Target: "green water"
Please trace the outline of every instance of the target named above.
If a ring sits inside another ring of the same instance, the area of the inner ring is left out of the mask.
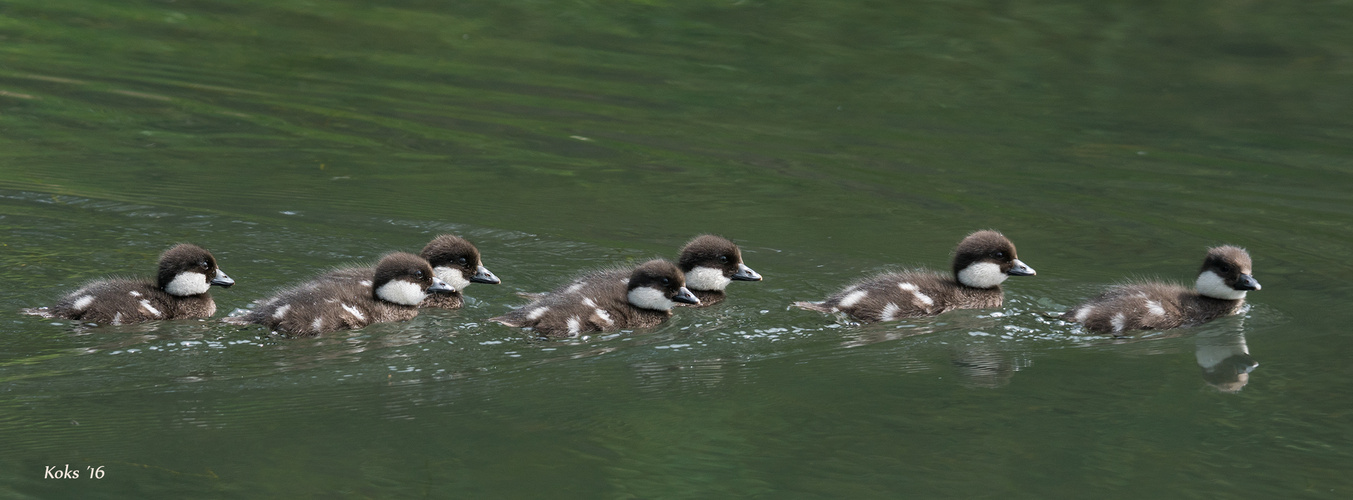
[[[1347,2],[703,1],[476,2],[6,0],[0,3],[0,489],[3,498],[723,498],[1346,498],[1353,493],[1353,376],[1348,363],[1353,248],[1353,5]],[[467,308],[315,339],[291,340],[206,320],[87,329],[18,313],[105,274],[149,275],[158,252],[181,240],[209,247],[238,286],[213,292],[222,315],[325,269],[419,247],[443,231],[471,238],[504,284],[471,286]],[[547,343],[483,320],[522,303],[515,292],[549,290],[581,269],[675,253],[681,243],[704,231],[732,237],[765,282],[732,284],[726,304],[680,314],[658,329]],[[786,306],[794,300],[819,299],[863,274],[897,266],[945,267],[954,242],[981,227],[1004,230],[1039,276],[1009,281],[1005,308],[863,327]],[[1109,283],[1141,275],[1190,282],[1207,245],[1246,245],[1262,285],[1247,313],[1199,327],[1116,340],[1090,336],[1050,318]],[[1198,358],[1243,344],[1260,365],[1237,393],[1219,391],[1205,377]],[[79,480],[44,479],[47,465],[81,470]]]

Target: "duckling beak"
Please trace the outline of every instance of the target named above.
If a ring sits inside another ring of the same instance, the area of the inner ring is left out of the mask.
[[[744,264],[739,263],[737,272],[731,276],[731,279],[743,281],[762,281],[762,276]]]
[[[495,275],[482,265],[478,265],[476,272],[470,279],[471,283],[494,284],[499,284],[502,282]]]
[[[455,289],[439,278],[433,277],[432,279],[433,283],[427,289],[428,292],[433,292],[448,293],[455,292]]]
[[[1262,287],[1252,275],[1246,274],[1241,274],[1237,280],[1234,290],[1260,290]]]
[[[683,286],[678,291],[676,295],[672,299],[673,301],[678,302],[697,305],[701,303],[700,301],[690,290]]]
[[[215,277],[210,281],[210,285],[219,286],[226,288],[232,286],[235,282],[218,268]]]
[[[1012,266],[1007,273],[1009,276],[1031,276],[1036,275],[1036,271],[1018,259],[1013,259]]]

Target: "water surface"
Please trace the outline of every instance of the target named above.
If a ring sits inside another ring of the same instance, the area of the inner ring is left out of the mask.
[[[1345,498],[1353,487],[1353,408],[1347,363],[1353,224],[1353,28],[1348,4],[1008,2],[585,2],[137,1],[17,1],[0,4],[0,417],[0,496],[21,498],[272,497],[878,498],[999,497]],[[503,284],[471,286],[466,308],[314,339],[289,339],[203,320],[92,328],[18,314],[100,275],[150,275],[156,255],[176,241],[210,248],[238,286],[213,292],[222,315],[331,267],[370,262],[389,250],[413,251],[445,231],[474,240]],[[732,284],[726,304],[680,314],[659,328],[551,342],[483,320],[524,303],[514,293],[551,289],[581,269],[666,256],[703,231],[731,236],[765,282]],[[981,227],[1004,230],[1039,276],[1008,281],[1005,307],[866,327],[787,307],[791,301],[821,298],[863,274],[909,265],[945,269],[953,244]],[[1112,282],[1142,276],[1190,282],[1206,247],[1225,243],[1248,247],[1263,287],[1244,314],[1193,328],[1110,339],[1086,334],[1052,317]],[[1204,369],[1221,354],[1244,351],[1258,365],[1243,384]],[[104,467],[103,479],[44,480],[45,466]]]

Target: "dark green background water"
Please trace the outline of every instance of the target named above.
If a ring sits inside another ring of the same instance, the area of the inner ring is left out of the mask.
[[[1346,498],[1353,493],[1353,372],[1348,361],[1353,249],[1353,4],[1345,2],[716,1],[145,1],[5,0],[0,12],[0,498],[264,497],[775,498]],[[100,275],[150,275],[159,251],[186,240],[210,248],[238,286],[213,293],[223,314],[324,269],[419,247],[442,231],[474,240],[503,285],[473,285],[469,307],[318,339],[288,340],[207,320],[87,329],[19,314]],[[513,293],[550,289],[583,268],[663,255],[702,231],[734,237],[765,282],[732,284],[727,304],[680,314],[658,330],[546,343],[483,320],[522,303]],[[1039,276],[1009,281],[1003,314],[967,310],[918,321],[859,327],[786,306],[794,300],[819,299],[860,275],[893,266],[945,266],[954,242],[981,227],[1004,230]],[[1207,245],[1248,246],[1261,284],[1248,313],[1201,327],[1114,341],[1047,319],[1115,280],[1146,275],[1190,282]],[[1243,343],[1260,366],[1237,394],[1209,386],[1195,357],[1215,346]],[[46,465],[82,470],[80,480],[43,479]]]

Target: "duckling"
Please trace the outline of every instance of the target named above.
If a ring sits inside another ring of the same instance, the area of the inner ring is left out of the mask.
[[[620,329],[653,327],[664,322],[672,316],[672,310],[676,303],[698,304],[699,300],[685,285],[684,276],[677,266],[666,260],[656,259],[645,263],[634,269],[627,278],[616,278],[612,270],[591,274],[578,289],[570,292],[546,294],[530,304],[489,320],[513,327],[530,327],[540,335],[548,337],[576,337],[585,333]]]
[[[254,309],[243,315],[225,318],[226,323],[241,325],[261,324],[275,331],[297,336],[313,336],[338,330],[362,328],[374,323],[410,320],[418,315],[418,307],[430,293],[450,292],[453,288],[435,275],[432,266],[423,258],[409,253],[397,252],[383,257],[366,280],[358,281],[321,277],[291,289],[285,290],[262,302]]]
[[[725,288],[733,281],[762,281],[762,276],[744,264],[739,247],[727,238],[707,234],[691,239],[680,251],[678,263],[687,280],[686,287],[701,300],[698,304],[678,304],[683,307],[706,307],[723,301],[726,297]],[[626,280],[632,268],[619,267],[588,273],[549,293],[519,293],[523,298],[537,299],[550,294],[570,293],[582,290],[588,282],[611,280]]]
[[[1252,261],[1246,249],[1228,245],[1209,248],[1193,290],[1174,284],[1158,282],[1132,283],[1113,287],[1062,315],[1064,320],[1083,324],[1086,329],[1096,333],[1118,334],[1126,330],[1145,329],[1167,329],[1203,323],[1224,316],[1235,314],[1242,310],[1247,292],[1260,290],[1261,286],[1252,275]]]
[[[725,288],[733,281],[762,281],[762,276],[744,264],[738,246],[728,239],[713,235],[702,235],[693,239],[684,246],[680,253],[679,266],[685,275],[687,286],[700,300],[699,304],[691,307],[704,307],[721,302],[726,299]]]
[[[153,282],[145,279],[110,279],[92,282],[65,296],[55,306],[23,310],[26,314],[104,324],[119,325],[158,320],[197,318],[205,318],[215,314],[216,306],[209,292],[211,286],[231,287],[235,282],[219,268],[212,254],[203,248],[190,244],[179,244],[164,252],[159,259],[157,280]]]
[[[952,276],[928,271],[916,270],[881,274],[862,279],[820,302],[797,302],[792,305],[803,309],[828,313],[840,311],[861,322],[889,321],[909,317],[931,316],[955,309],[997,308],[1003,304],[1003,292],[1000,286],[1009,276],[1036,276],[1034,270],[1018,259],[1014,244],[999,232],[984,229],[970,234],[958,244],[952,264]]]
[[[420,256],[428,261],[433,267],[435,275],[453,289],[449,292],[429,294],[419,306],[421,308],[457,309],[463,306],[463,292],[471,283],[498,284],[502,281],[483,265],[479,251],[472,243],[458,236],[443,233],[430,241],[420,252]],[[338,269],[327,273],[319,279],[328,279],[352,281],[362,281],[369,280],[373,269],[368,267]]]

